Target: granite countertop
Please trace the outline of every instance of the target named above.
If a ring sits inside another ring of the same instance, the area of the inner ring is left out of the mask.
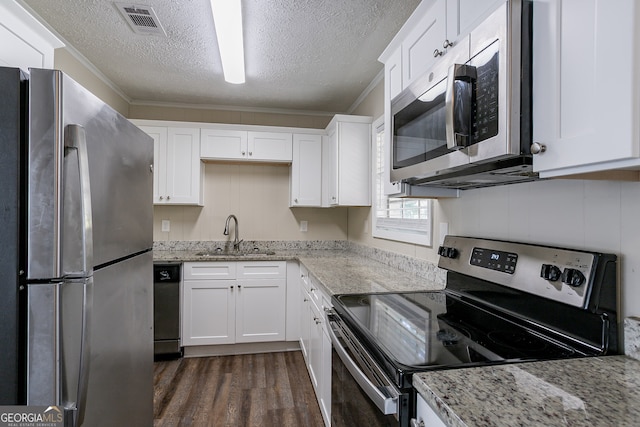
[[[330,295],[337,294],[360,293],[376,293],[394,291],[439,290],[443,288],[442,283],[411,274],[389,266],[383,263],[348,250],[276,250],[267,255],[246,253],[245,255],[224,255],[206,256],[200,255],[203,250],[154,250],[154,262],[228,261],[277,261],[296,260],[301,262],[326,290]]]
[[[594,426],[611,427],[638,426],[640,422],[640,361],[624,356],[605,356],[563,360],[522,363],[462,369],[427,372],[413,376],[413,384],[421,395],[449,426],[461,427],[564,426]]]

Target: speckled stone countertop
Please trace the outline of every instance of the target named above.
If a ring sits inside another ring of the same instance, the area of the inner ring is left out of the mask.
[[[640,361],[624,356],[606,356],[541,362],[535,362],[430,372],[413,375],[413,384],[421,395],[449,426],[461,427],[564,426],[586,426],[619,427],[640,425]]]
[[[285,245],[266,245],[261,241],[261,252],[271,252],[267,255],[247,253],[241,256],[233,255],[201,255],[212,249],[202,247],[196,244],[173,246],[154,246],[154,262],[220,261],[295,260],[302,262],[329,294],[372,293],[395,291],[439,290],[444,288],[444,274],[439,273],[434,265],[421,269],[428,274],[421,276],[409,271],[404,271],[364,255],[360,252],[339,245],[336,247],[314,244],[307,247],[292,247]]]

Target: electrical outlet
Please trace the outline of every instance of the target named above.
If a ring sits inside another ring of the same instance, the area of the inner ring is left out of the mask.
[[[308,221],[300,221],[300,231],[303,232],[307,232],[308,228]]]
[[[161,231],[164,232],[169,232],[170,230],[170,220],[162,220],[161,223]]]

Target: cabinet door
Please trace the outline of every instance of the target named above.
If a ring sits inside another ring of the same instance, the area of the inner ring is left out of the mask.
[[[246,159],[247,155],[247,131],[207,129],[201,129],[201,159],[226,159],[233,160]]]
[[[439,58],[439,56],[436,51],[444,53],[445,49],[442,45],[446,39],[446,0],[437,0],[434,4],[403,41],[402,46],[402,59],[403,87],[407,87],[418,77],[423,74],[432,67]]]
[[[252,342],[285,341],[286,280],[280,279],[238,279],[237,285],[238,291],[236,305],[236,342],[241,343]]]
[[[308,366],[310,362],[308,351],[309,351],[309,347],[311,319],[311,298],[303,287],[301,291],[301,302],[300,321],[301,325],[300,332],[300,347]]]
[[[539,171],[543,177],[607,169],[606,162],[638,156],[638,94],[637,73],[638,41],[636,27],[640,14],[638,2],[633,0],[606,2],[594,0],[548,0],[536,2],[534,15],[533,106],[533,140],[546,146],[546,151],[534,156],[534,170]],[[582,166],[586,168],[571,169]]]
[[[268,132],[258,132],[248,131],[248,145],[247,160],[255,160],[279,162],[292,162],[292,133]]]
[[[422,422],[424,426],[435,427],[445,427],[446,425],[442,420],[436,413],[426,402],[422,396],[418,394],[416,400],[416,419],[418,423]]]
[[[293,157],[292,161],[290,183],[291,193],[290,206],[321,206],[322,202],[322,135],[313,135],[293,134]]]
[[[328,332],[326,328],[329,327],[325,322],[324,317],[321,324],[322,328],[321,346],[322,345],[321,359],[320,388],[320,394],[319,398],[320,408],[326,425],[330,425],[331,415],[331,389],[332,385],[331,378],[332,367],[331,363],[332,353],[332,344]]]
[[[315,305],[312,302],[309,306],[310,331],[308,349],[308,369],[312,383],[316,392],[316,397],[320,396],[320,391],[322,364],[322,325],[320,322],[320,315]]]
[[[323,172],[326,172],[326,179],[322,178],[326,187],[326,200],[323,200],[323,206],[334,206],[338,204],[339,191],[338,186],[338,143],[337,139],[338,135],[335,126],[329,132],[326,140],[326,144],[323,145]]]
[[[402,91],[403,87],[402,74],[402,49],[398,48],[389,58],[385,64],[385,97],[389,102]]]
[[[197,345],[229,344],[235,342],[235,316],[236,296],[235,281],[223,280],[185,280],[183,284],[183,297],[182,346]]]
[[[153,172],[154,176],[153,185],[153,200],[154,204],[165,203],[167,194],[166,185],[166,177],[165,172],[167,169],[167,128],[163,127],[147,126],[140,126],[140,129],[154,139],[154,167]]]
[[[202,204],[201,182],[202,176],[200,161],[200,130],[196,128],[176,128],[170,127],[167,131],[167,168],[165,173],[166,177],[166,204]]]
[[[371,204],[371,123],[339,122],[337,131],[338,135],[337,146],[338,154],[337,173],[338,185],[338,204],[348,206],[367,206]]]
[[[454,42],[461,36],[470,33],[485,18],[500,5],[506,0],[446,0],[447,32],[447,40]]]

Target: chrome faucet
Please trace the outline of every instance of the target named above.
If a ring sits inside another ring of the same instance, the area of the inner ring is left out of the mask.
[[[227,236],[229,235],[229,225],[230,219],[233,219],[235,223],[235,231],[234,242],[233,244],[234,250],[239,251],[240,244],[243,240],[239,240],[239,230],[237,217],[232,214],[227,217],[223,234]]]

